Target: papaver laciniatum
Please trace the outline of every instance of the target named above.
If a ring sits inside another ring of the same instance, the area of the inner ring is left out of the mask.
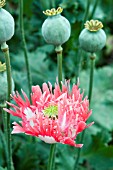
[[[25,92],[22,91],[24,97],[24,101],[21,97],[17,92],[11,96],[12,98],[16,103],[16,105],[15,105],[11,103],[7,103],[14,109],[3,109],[14,116],[20,117],[23,121],[19,121],[19,124],[15,122],[13,124],[13,129],[12,133],[26,133],[24,134],[35,136],[39,138],[47,143],[55,143],[60,142],[58,143],[66,144],[77,147],[82,147],[82,144],[76,144],[75,142],[76,136],[86,128],[94,123],[91,123],[88,125],[85,123],[91,114],[91,110],[89,110],[89,102],[87,98],[87,97],[83,99],[83,94],[84,93],[80,94],[80,90],[77,85],[73,85],[72,90],[71,92],[69,88],[71,82],[67,81],[63,84],[62,82],[62,92],[60,89],[59,85],[56,83],[52,93],[52,87],[51,83],[45,84],[47,83],[44,83],[41,90],[39,86],[33,86],[32,88],[32,92],[31,96],[32,104],[30,104],[30,102],[25,93]]]

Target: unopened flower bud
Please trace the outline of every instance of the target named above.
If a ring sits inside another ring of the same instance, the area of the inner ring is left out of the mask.
[[[2,8],[5,4],[5,0],[1,0],[3,1],[0,1],[0,44],[1,44],[11,39],[14,34],[14,20],[12,16],[9,12]]]
[[[79,39],[80,47],[84,50],[88,52],[89,52],[93,53],[98,51],[102,49],[105,45],[106,41],[106,35],[103,29],[102,30],[103,24],[97,20],[89,20],[91,21],[87,21],[85,24],[85,27],[80,34]]]
[[[42,26],[42,34],[44,38],[47,43],[52,44],[56,46],[62,45],[64,43],[69,39],[71,31],[71,27],[69,22],[65,17],[61,16],[61,14],[59,13],[61,13],[63,9],[60,6],[56,11],[54,8],[50,10],[46,10],[45,12],[42,12],[49,17],[44,21],[44,22]]]

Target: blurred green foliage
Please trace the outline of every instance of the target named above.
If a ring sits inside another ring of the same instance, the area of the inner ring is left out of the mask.
[[[54,51],[54,47],[45,43],[41,34],[41,26],[46,17],[43,15],[42,11],[53,7],[61,6],[64,8],[63,15],[67,17],[71,24],[72,30],[71,38],[67,43],[63,45],[63,74],[65,78],[70,79],[72,83],[75,83],[75,79],[78,71],[78,62],[81,55],[80,72],[80,85],[86,95],[88,94],[89,72],[90,61],[89,60],[89,54],[79,50],[78,38],[84,18],[87,1],[79,0],[24,0],[24,21],[25,33],[29,55],[30,66],[33,82],[34,85],[38,84],[41,86],[43,82],[47,82],[50,81],[53,85],[56,80],[57,72],[57,62],[56,55]],[[113,4],[113,0],[98,0],[98,3],[95,12],[91,14],[96,0],[92,0],[90,3],[90,7],[87,19],[90,19],[91,15],[94,19],[98,19],[102,21],[104,25],[104,29],[108,37],[106,47],[101,52],[97,53],[95,73],[94,74],[94,84],[91,109],[93,107],[93,113],[89,121],[94,121],[95,123],[93,126],[86,130],[84,142],[84,147],[83,147],[80,161],[79,170],[113,170],[113,9],[112,11]],[[47,164],[49,152],[49,145],[44,143],[37,139],[37,143],[31,144],[28,137],[24,135],[12,135],[13,149],[13,158],[15,170],[45,170]],[[13,39],[9,43],[11,54],[11,58],[12,72],[15,84],[15,90],[18,90],[21,94],[21,87],[28,94],[26,71],[21,40],[19,21],[19,9],[18,0],[9,0],[6,5],[6,9],[11,12],[15,19],[16,24],[15,26],[16,30]],[[58,144],[57,146],[55,164],[55,170],[73,170],[74,165],[77,153],[77,149],[69,146]],[[0,170],[6,170],[6,163],[4,155],[3,141],[0,140]],[[3,54],[0,52],[0,61],[4,61]],[[12,117],[11,121],[13,122],[16,118]],[[77,140],[79,143],[79,138]]]

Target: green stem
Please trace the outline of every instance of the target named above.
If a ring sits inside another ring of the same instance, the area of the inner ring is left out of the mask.
[[[95,2],[91,13],[89,19],[92,19],[95,13],[99,0],[95,0]]]
[[[58,80],[60,88],[61,90],[62,88],[62,83],[61,85],[62,77],[62,50],[63,50],[61,46],[57,46],[55,49],[55,50],[57,54],[57,58],[58,70]],[[52,144],[51,147],[50,152],[48,165],[47,170],[52,170],[53,168],[54,162],[55,152],[56,144]]]
[[[2,140],[4,150],[5,152],[5,156],[7,164],[8,164],[8,155],[7,142],[5,137],[4,136],[3,132],[0,130],[1,142]]]
[[[63,88],[61,87],[62,75],[62,53],[63,52],[57,54],[58,59],[57,57],[58,61],[58,81],[60,85],[60,88]]]
[[[81,62],[82,56],[82,51],[80,48],[78,51],[77,58],[76,56],[77,60],[77,67],[76,80],[76,84],[80,73]],[[83,30],[84,24],[88,18],[89,11],[90,5],[90,0],[87,0],[86,8],[84,16],[81,27],[80,32],[81,32],[82,28]]]
[[[6,105],[5,105],[0,108],[2,111],[2,115],[3,123],[3,127],[5,135],[6,142],[7,140],[7,113],[2,109],[6,107]]]
[[[19,0],[20,6],[20,27],[22,38],[23,47],[25,60],[27,73],[28,85],[29,93],[30,101],[31,99],[31,94],[30,96],[31,92],[32,80],[31,79],[30,68],[29,64],[28,55],[27,47],[25,37],[24,27],[23,14],[23,0]]]
[[[50,4],[52,5],[49,5],[53,8],[55,8],[55,0],[50,0]]]
[[[84,24],[88,18],[89,11],[90,5],[90,0],[87,0],[86,8],[84,18],[82,22],[82,24],[81,31],[83,29],[84,25]]]
[[[91,65],[90,70],[90,75],[89,88],[89,95],[88,93],[89,104],[91,104],[92,93],[93,85],[94,72],[95,62],[95,56],[93,53],[92,56],[90,58]]]
[[[8,154],[8,147],[7,143],[8,139],[7,136],[8,138],[7,131],[7,113],[2,109],[6,107],[6,104],[0,104],[1,105],[0,108],[0,113],[2,113],[3,127],[4,134],[3,133],[0,129],[0,132],[1,140],[3,144],[3,149],[4,147],[6,162],[8,166],[8,159],[9,161]],[[5,136],[3,135],[5,134]]]
[[[54,160],[53,162],[55,153],[56,144],[51,144],[50,152],[48,165],[47,170],[52,170],[53,168]]]
[[[10,95],[12,91],[12,84],[11,69],[10,60],[9,53],[9,49],[7,44],[5,43],[4,42],[1,46],[1,48],[4,54],[6,63],[7,80],[7,87],[8,85],[7,92],[7,101],[10,102]],[[10,125],[10,114],[8,113],[6,113],[7,117],[7,130],[5,130],[7,134],[7,143],[8,147],[7,145],[8,151],[8,170],[12,170],[14,169],[12,159],[11,144],[11,140]],[[9,109],[9,107],[11,106],[7,105],[7,109]]]
[[[58,72],[58,80],[60,87],[61,90],[62,88],[62,83],[61,85],[62,77],[62,50],[63,50],[61,46],[57,46],[55,50],[57,54],[57,58]]]
[[[76,62],[77,64],[76,65],[77,69],[75,78],[76,80],[76,85],[78,83],[78,79],[80,72],[81,67],[82,53],[83,51],[82,50],[78,50],[77,57],[77,61]]]
[[[90,69],[90,73],[89,88],[89,92],[88,96],[89,102],[89,107],[90,107],[92,95],[93,84],[94,72],[95,60],[95,56],[93,53],[90,58],[91,64]],[[80,158],[81,148],[78,148],[77,157],[74,168],[74,170],[77,170],[78,168],[79,160]],[[83,143],[84,136],[85,134],[85,130],[84,130],[81,135],[81,139],[80,143]]]

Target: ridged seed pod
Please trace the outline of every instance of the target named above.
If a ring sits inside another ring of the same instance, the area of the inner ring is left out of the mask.
[[[71,27],[69,21],[64,17],[59,13],[61,13],[63,9],[60,6],[56,11],[54,8],[50,10],[46,10],[45,12],[42,12],[49,17],[44,21],[44,22],[42,26],[42,34],[44,38],[47,43],[52,44],[56,46],[62,45],[64,43],[69,39],[71,32]]]
[[[1,44],[11,39],[14,34],[14,20],[10,13],[6,11],[6,10],[2,8],[5,4],[5,0],[4,0],[0,2],[0,44]]]
[[[102,49],[105,46],[106,42],[106,35],[103,29],[102,30],[103,24],[97,20],[89,20],[91,21],[87,21],[85,24],[85,27],[80,34],[79,39],[79,43],[81,48],[86,51],[89,52],[93,53],[98,51]]]

